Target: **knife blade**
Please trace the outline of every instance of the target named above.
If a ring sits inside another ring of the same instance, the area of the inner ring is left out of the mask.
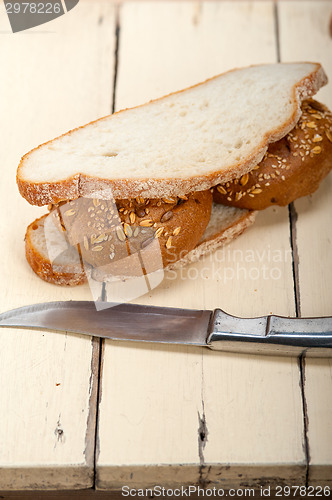
[[[58,301],[31,305],[22,307],[0,314],[0,327],[8,327],[51,330],[84,334],[115,340],[119,340],[202,346],[216,350],[236,352],[293,355],[332,356],[332,317],[310,318],[290,318],[272,315],[255,318],[241,318],[230,315],[220,309],[206,310],[187,309],[140,305],[127,303],[121,304],[109,304],[108,308],[97,310],[94,301]]]

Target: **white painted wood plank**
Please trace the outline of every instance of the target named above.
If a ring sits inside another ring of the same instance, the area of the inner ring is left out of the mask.
[[[197,2],[174,2],[160,1],[153,8],[150,2],[137,2],[125,2],[122,8],[120,42],[119,72],[116,93],[116,104],[118,109],[143,103],[149,100],[186,87],[235,67],[274,60],[275,51],[273,23],[271,23],[271,3],[260,4],[252,1],[244,2],[241,8],[240,2],[227,1]],[[257,31],[267,44],[257,50]],[[241,32],[246,34],[245,47]],[[244,50],[248,56],[243,56]]]
[[[228,486],[237,486],[246,479],[255,484],[260,476],[278,477],[286,480],[297,474],[298,481],[303,482],[305,475],[305,459],[303,449],[303,426],[299,371],[295,360],[255,356],[250,357],[170,347],[135,346],[105,342],[101,401],[99,413],[99,454],[97,464],[97,487],[103,489],[120,487],[124,484],[139,486],[157,483],[179,485],[207,479],[218,485],[222,476]],[[116,108],[132,106],[199,81],[235,66],[275,61],[276,53],[272,2],[157,2],[133,2],[122,5],[120,20],[119,66],[116,93]],[[212,308],[221,306],[230,313],[246,316],[270,313],[294,314],[294,303],[287,209],[274,208],[259,214],[256,226],[226,248],[176,274],[170,272],[160,286],[136,302],[192,308]],[[204,447],[199,438],[203,416],[207,422],[208,440]]]
[[[331,313],[332,291],[332,260],[330,256],[332,247],[332,209],[330,201],[332,190],[332,176],[330,175],[321,185],[319,189],[314,195],[297,200],[295,204],[298,220],[296,226],[298,247],[300,255],[300,289],[301,307],[303,315],[324,315]],[[297,60],[304,57],[321,62],[331,82],[317,94],[317,98],[332,108],[332,38],[329,32],[329,23],[332,13],[332,3],[327,1],[296,2],[280,4],[281,55],[284,61]],[[297,37],[294,36],[295,24],[297,28]]]
[[[331,457],[332,437],[332,364],[332,359],[306,359],[304,369],[305,379],[304,383],[308,430],[308,438],[310,463],[309,470],[309,484],[316,486],[332,486],[332,461]]]
[[[97,469],[97,486],[101,489],[117,489],[128,484],[139,486],[155,484],[157,478],[165,482],[194,483],[197,479],[197,437],[198,413],[202,413],[200,388],[201,384],[201,353],[199,348],[156,347],[151,345],[134,345],[130,343],[114,343],[106,342],[104,354],[99,426],[99,442],[100,450]]]
[[[296,241],[299,258],[299,277],[301,310],[302,316],[332,315],[332,208],[331,204],[332,188],[332,178],[331,173],[314,195],[296,201],[295,206],[298,217],[296,224]],[[305,2],[296,1],[279,3],[280,20],[281,50],[282,59],[286,61],[302,59],[318,61],[322,63],[331,82],[318,93],[317,98],[332,108],[332,39],[330,29],[332,10],[332,3],[328,1],[317,1]],[[332,391],[331,360],[311,360],[307,359],[304,366],[305,378],[305,397],[307,414],[310,463],[309,472],[309,483],[317,485],[332,484],[332,435],[331,431],[332,411]]]
[[[1,169],[0,199],[2,216],[0,223],[3,245],[0,264],[1,282],[0,311],[31,303],[54,300],[91,299],[88,287],[64,288],[45,283],[32,273],[24,257],[24,235],[27,224],[47,210],[29,206],[19,195],[15,181],[16,169],[21,155],[40,143],[76,126],[110,112],[111,106],[115,19],[115,7],[102,2],[94,3],[81,0],[75,9],[48,24],[26,32],[11,34],[7,17],[1,12],[1,44],[0,61],[2,72],[0,84],[1,96]],[[0,437],[0,489],[89,488],[93,483],[93,464],[98,358],[98,343],[92,343],[90,337],[24,330],[0,329],[0,400],[1,414]]]
[[[283,480],[288,484],[305,483],[305,458],[303,448],[303,421],[299,369],[296,359],[288,358],[224,354],[221,358],[216,352],[208,352],[204,353],[204,386],[203,391],[208,439],[204,452],[204,462],[208,480],[230,487],[243,481],[256,486],[259,479],[266,478],[279,484]],[[274,208],[261,214],[253,228],[232,244],[235,261],[228,264],[236,279],[222,283],[214,290],[217,296],[213,300],[223,305],[226,311],[243,316],[252,316],[272,313],[286,315],[294,315],[293,285],[291,275],[291,254],[287,247],[289,238],[287,216],[284,209]],[[242,255],[248,255],[251,250],[255,256],[254,262],[238,262]],[[260,262],[259,257],[270,247],[269,257]],[[247,269],[248,279],[243,279],[244,273],[236,270],[241,268]],[[254,276],[257,271],[260,275],[260,279],[249,279],[250,273]],[[225,464],[231,466],[225,470]]]
[[[296,358],[285,359],[274,357],[236,355],[226,354],[220,359],[215,352],[208,352],[204,355],[204,390],[203,395],[206,419],[207,441],[204,451],[204,462],[203,475],[209,481],[223,488],[239,487],[245,484],[256,488],[264,481],[273,486],[284,484],[290,485],[305,484],[305,459],[303,449],[303,423],[299,377],[299,367]]]

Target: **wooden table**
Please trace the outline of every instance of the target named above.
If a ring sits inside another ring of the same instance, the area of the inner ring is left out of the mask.
[[[284,485],[332,485],[332,361],[221,353],[197,348],[132,344],[99,340],[77,335],[9,329],[0,330],[0,490],[71,490],[75,489],[118,490],[125,485],[133,487],[194,485],[224,488],[237,488]],[[126,2],[120,5],[111,2],[82,0],[71,12],[45,25],[21,33],[11,34],[4,6],[0,4],[1,168],[1,311],[36,302],[52,300],[91,300],[89,287],[62,288],[42,282],[29,268],[24,257],[24,234],[27,224],[46,210],[30,206],[19,195],[14,179],[19,157],[33,147],[69,129],[119,109],[129,107],[192,84],[237,66],[280,61],[307,60],[320,61],[332,80],[332,40],[329,28],[332,12],[331,1],[246,1]],[[223,308],[234,315],[253,316],[274,313],[282,315],[330,315],[332,311],[332,208],[332,176],[328,177],[315,195],[300,200],[287,208],[272,208],[260,213],[254,226],[225,249],[183,270],[175,277],[169,274],[158,288],[136,301],[141,303],[196,308]],[[332,84],[320,91],[318,98],[332,107]]]

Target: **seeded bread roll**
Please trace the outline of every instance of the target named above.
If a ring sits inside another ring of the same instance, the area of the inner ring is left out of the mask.
[[[310,99],[303,102],[302,107],[302,114],[298,123],[283,139],[269,146],[268,150],[263,159],[252,171],[234,180],[218,186],[214,189],[214,201],[226,205],[254,210],[262,210],[271,205],[287,205],[298,198],[313,193],[318,187],[321,181],[332,169],[332,114],[327,107],[314,100]]]
[[[58,224],[48,224],[53,214],[46,214],[29,225],[25,240],[27,261],[35,273],[45,281],[53,284],[65,286],[72,286],[85,283],[90,276],[97,281],[107,281],[112,280],[112,276],[105,274],[103,268],[93,268],[85,263],[83,268],[77,246],[73,247],[64,245],[65,237]],[[224,244],[228,243],[239,235],[254,222],[255,212],[225,206],[218,204],[213,204],[210,221],[201,239],[195,247],[181,259],[174,263],[170,263],[166,269],[176,269],[198,260],[201,256],[209,254]],[[58,256],[54,259],[50,257],[50,251]],[[51,234],[47,227],[51,225]],[[156,238],[153,243],[159,243]],[[46,239],[50,239],[48,246]]]
[[[58,211],[53,212],[61,222],[71,246],[79,243],[83,260],[94,267],[104,267],[104,271],[114,275],[126,276],[137,274],[136,267],[141,274],[141,263],[137,260],[127,257],[140,253],[140,257],[145,261],[143,267],[148,267],[147,272],[153,272],[179,260],[194,248],[201,238],[210,220],[212,201],[212,193],[208,190],[201,192],[195,192],[182,197],[155,199],[145,199],[141,197],[129,200],[105,200],[97,198],[79,198],[68,203],[59,204]]]

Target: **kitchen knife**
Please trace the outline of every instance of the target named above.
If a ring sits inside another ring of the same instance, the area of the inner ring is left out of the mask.
[[[72,332],[116,340],[136,341],[203,346],[216,350],[236,352],[293,355],[332,356],[332,317],[310,318],[290,318],[272,315],[255,318],[240,318],[230,315],[219,309],[213,310],[195,310],[131,304],[109,304],[107,308],[98,311],[93,301],[64,301],[38,304],[23,307],[0,314],[0,327],[11,327],[45,329]]]

